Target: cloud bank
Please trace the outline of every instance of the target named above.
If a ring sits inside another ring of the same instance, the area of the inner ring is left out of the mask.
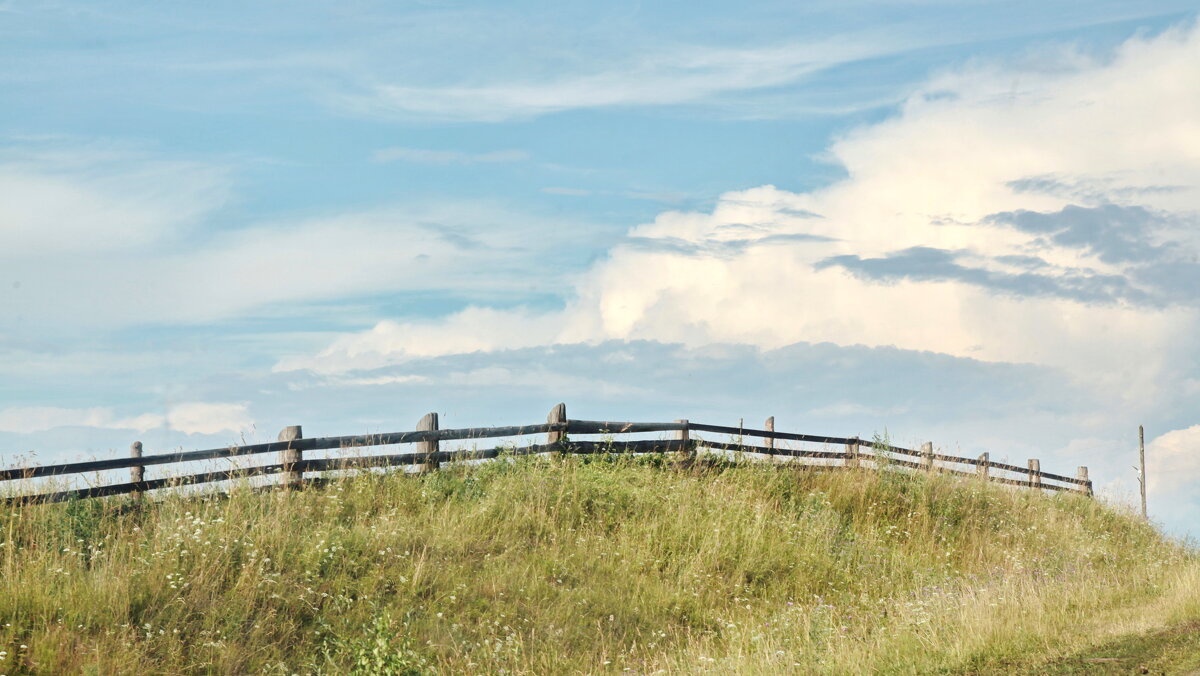
[[[1200,271],[1200,90],[1188,83],[1200,81],[1200,30],[1187,27],[1129,40],[1104,60],[1063,50],[1056,63],[1036,70],[987,63],[941,74],[910,96],[893,118],[849,132],[828,149],[828,159],[844,168],[848,177],[820,190],[800,194],[771,186],[726,193],[709,212],[668,212],[637,228],[578,279],[566,309],[549,313],[474,307],[438,321],[382,322],[370,331],[342,336],[318,355],[289,357],[277,369],[308,369],[328,373],[376,367],[417,357],[567,343],[643,339],[697,345],[740,342],[768,349],[799,342],[900,347],[997,362],[1031,363],[1057,368],[1137,397],[1162,384],[1172,358],[1195,349],[1187,337],[1197,329]],[[1137,367],[1137,374],[1111,362],[1114,354]]]

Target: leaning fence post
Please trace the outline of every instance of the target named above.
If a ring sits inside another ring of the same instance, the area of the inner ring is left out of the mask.
[[[921,446],[922,462],[922,466],[925,471],[931,473],[933,470],[933,446],[932,442],[926,442]]]
[[[293,448],[290,443],[287,448],[280,451],[279,460],[283,466],[281,478],[281,485],[289,489],[297,489],[303,486],[303,471],[295,471],[295,464],[302,462],[303,456],[301,449]],[[283,428],[277,437],[279,442],[289,442],[298,440],[302,438],[302,427],[298,425]]]
[[[1088,468],[1085,466],[1079,466],[1077,470],[1077,479],[1083,482],[1078,490],[1088,496],[1092,496],[1092,484],[1088,475]]]
[[[417,452],[423,456],[422,461],[417,467],[417,472],[429,472],[438,469],[439,462],[431,456],[439,451],[440,443],[436,436],[431,440],[417,441]],[[439,429],[437,412],[430,412],[420,419],[417,425],[417,431],[435,431]]]
[[[977,475],[985,481],[988,481],[990,477],[990,456],[987,451],[979,456],[977,466]]]
[[[775,420],[774,416],[769,416],[764,423],[764,429],[769,432],[773,433],[775,429]],[[772,435],[765,438],[767,450],[769,450],[769,454],[774,455],[775,445],[775,439]]]
[[[847,452],[846,467],[851,468],[858,468],[860,465],[860,440],[857,436],[851,438],[851,443],[847,444],[846,448]]]
[[[1028,459],[1028,470],[1030,477],[1030,487],[1035,488],[1041,488],[1040,460],[1036,459]]]
[[[674,421],[683,425],[683,428],[676,432],[676,438],[680,443],[680,450],[679,457],[680,461],[686,464],[690,464],[695,458],[696,452],[695,447],[690,438],[690,432],[687,419],[678,419]]]
[[[144,481],[144,466],[132,466],[130,469],[130,479],[131,483],[140,483]],[[131,446],[131,458],[141,458],[143,454],[143,444],[139,441],[135,441]],[[133,500],[140,500],[144,497],[142,491],[135,491],[130,494]]]
[[[547,418],[547,423],[551,425],[567,422],[566,410],[565,403],[560,403],[552,408]],[[560,430],[550,429],[547,434],[547,446],[561,445],[566,435],[565,430]],[[552,451],[555,457],[561,457],[563,449],[560,448]]]

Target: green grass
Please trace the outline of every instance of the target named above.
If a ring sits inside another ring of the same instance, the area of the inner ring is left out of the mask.
[[[574,457],[446,468],[428,476],[364,475],[320,489],[280,494],[237,490],[227,497],[172,497],[140,505],[110,499],[0,511],[0,674],[47,673],[497,674],[612,673],[1041,673],[1133,636],[1147,636],[1200,619],[1200,562],[1192,551],[1166,540],[1146,523],[1076,494],[1045,495],[963,480],[888,472],[815,472],[762,464],[732,464],[683,470],[658,461]]]

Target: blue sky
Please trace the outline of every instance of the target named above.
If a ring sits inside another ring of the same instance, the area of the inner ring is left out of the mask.
[[[152,451],[271,438],[281,426],[302,423],[310,436],[408,428],[431,409],[449,426],[537,421],[560,399],[576,417],[754,421],[774,414],[782,429],[922,441],[1068,473],[1086,463],[1104,495],[1126,501],[1135,490],[1136,425],[1148,426],[1152,515],[1174,532],[1198,534],[1200,473],[1200,221],[1200,34],[1191,2],[1067,2],[451,3],[157,3],[0,2],[0,455],[7,464],[32,453],[41,461],[120,454],[137,438]]]

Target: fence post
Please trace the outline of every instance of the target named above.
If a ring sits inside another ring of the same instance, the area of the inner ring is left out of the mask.
[[[933,472],[933,446],[932,442],[926,442],[921,446],[922,460],[922,465],[925,471],[929,473]]]
[[[1085,483],[1081,484],[1079,490],[1087,496],[1092,496],[1092,484],[1088,475],[1088,468],[1085,466],[1079,466],[1077,470],[1077,478]]]
[[[1140,490],[1141,504],[1141,511],[1143,519],[1148,520],[1147,501],[1147,485],[1144,434],[1144,426],[1139,425],[1138,431],[1139,435],[1139,460],[1138,477]]]
[[[547,420],[547,424],[563,423],[567,422],[566,410],[565,403],[560,403],[553,407],[548,415]],[[561,444],[566,435],[565,431],[551,430],[547,434],[547,445]],[[562,449],[552,451],[554,457],[561,457],[562,453]]]
[[[438,469],[438,460],[429,457],[440,450],[440,441],[436,439],[417,442],[417,452],[423,455],[423,462],[417,465],[417,472],[429,472]],[[430,412],[421,418],[417,425],[417,431],[435,431],[439,429],[437,412]]]
[[[674,421],[683,425],[683,429],[676,432],[676,439],[681,442],[681,449],[679,455],[679,459],[682,464],[689,465],[694,461],[696,453],[695,448],[690,438],[690,432],[687,419],[678,419]]]
[[[133,483],[139,483],[144,481],[144,466],[134,466],[130,468],[130,481]],[[131,446],[131,458],[141,458],[143,454],[143,444],[139,441],[135,441]],[[142,491],[135,491],[130,494],[133,500],[140,500],[144,497]]]
[[[985,481],[988,481],[990,477],[990,456],[988,452],[979,455],[977,467],[977,475]]]
[[[1037,488],[1041,488],[1040,461],[1037,459],[1028,459],[1028,469],[1030,476],[1030,487]]]
[[[769,416],[764,423],[764,429],[769,432],[775,432],[775,420],[774,416]],[[775,441],[774,437],[766,437],[766,446],[769,450],[769,455],[774,455],[775,445]]]
[[[294,465],[302,461],[303,455],[300,449],[292,448],[290,444],[287,448],[280,451],[279,459],[283,467],[281,478],[281,485],[286,489],[298,489],[302,487],[303,481],[303,472],[294,470]],[[280,432],[277,439],[281,442],[291,442],[302,438],[302,425],[286,427]]]
[[[846,446],[847,452],[846,467],[851,468],[858,468],[860,465],[860,460],[859,456],[860,452],[860,438],[856,436],[851,438],[851,443]]]

